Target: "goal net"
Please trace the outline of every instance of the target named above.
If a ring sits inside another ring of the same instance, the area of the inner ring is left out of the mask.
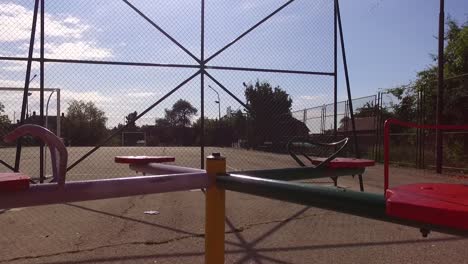
[[[143,132],[122,132],[122,146],[146,146],[146,134]]]

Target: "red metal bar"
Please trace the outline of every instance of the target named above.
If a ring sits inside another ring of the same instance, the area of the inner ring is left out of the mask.
[[[389,164],[390,132],[390,125],[397,125],[405,127],[424,129],[443,130],[468,130],[468,125],[433,125],[417,124],[409,122],[406,122],[391,118],[386,120],[384,126],[384,193],[388,189],[389,185]]]

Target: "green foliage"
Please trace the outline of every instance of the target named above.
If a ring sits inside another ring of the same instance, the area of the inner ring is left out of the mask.
[[[107,134],[106,124],[107,118],[102,110],[98,109],[93,102],[88,102],[73,100],[68,106],[64,124],[67,140],[71,141],[71,145],[94,145],[103,139]]]
[[[240,139],[244,139],[244,141],[247,137],[247,134],[248,122],[246,114],[239,110],[238,111],[231,114],[231,116],[222,118],[222,121],[225,121],[227,127],[228,127],[232,128],[233,132],[233,141],[237,141]]]
[[[245,96],[252,115],[259,119],[262,118],[267,118],[270,116],[278,116],[291,114],[292,100],[287,93],[278,86],[274,88],[267,82],[261,82],[257,80],[254,85],[250,83],[248,84],[244,83],[245,91]]]
[[[373,117],[379,115],[383,117],[383,121],[393,116],[386,108],[379,107],[379,105],[374,105],[373,103],[367,102],[361,107],[356,109],[356,111],[353,115],[357,118],[368,117]]]
[[[0,137],[4,136],[6,134],[10,131],[11,127],[11,122],[7,115],[3,115],[4,111],[4,106],[0,101]],[[0,142],[1,145],[3,142]],[[1,138],[0,140],[1,141]]]
[[[445,64],[444,65],[445,90],[444,95],[443,123],[448,124],[468,124],[468,74],[468,34],[468,24],[459,25],[453,20],[447,21],[448,29],[445,35],[446,43],[444,53]],[[387,90],[390,93],[400,100],[399,103],[392,105],[395,117],[398,119],[406,121],[416,121],[418,96],[420,91],[424,93],[424,104],[425,108],[420,110],[424,115],[424,123],[431,124],[435,123],[437,96],[437,79],[438,69],[437,65],[432,65],[427,68],[417,73],[417,78],[414,83]]]
[[[3,109],[5,109],[4,105],[0,102],[0,127],[2,130],[11,124],[11,121],[9,119],[7,115],[3,115],[3,114],[5,110]]]
[[[172,106],[172,109],[165,109],[165,118],[157,118],[155,121],[157,127],[189,127],[191,124],[191,120],[193,116],[197,114],[198,110],[189,103],[190,102],[180,99]]]
[[[447,43],[444,53],[446,65],[444,70],[448,73],[456,74],[467,73],[468,71],[468,24],[466,21],[464,25],[459,26],[455,21],[449,20],[447,24],[449,29],[445,36]]]
[[[271,142],[274,144],[287,141],[291,137],[299,135],[303,136],[308,134],[308,130],[303,123],[293,118],[291,114],[292,99],[290,98],[289,94],[278,86],[274,87],[267,82],[261,82],[257,80],[254,84],[250,83],[248,84],[244,83],[246,100],[250,110],[251,125],[252,129],[248,131],[248,140],[252,147],[256,147],[262,145],[266,142]]]
[[[126,123],[129,124],[128,127],[128,129],[132,128],[136,128],[135,122],[134,122],[136,118],[138,115],[137,111],[133,111],[135,112],[130,113],[126,116],[125,117]]]
[[[220,146],[230,146],[235,143],[242,139],[244,141],[247,137],[247,119],[246,115],[240,111],[235,112],[229,116],[224,116],[220,119],[214,119],[204,118],[204,127],[205,145]],[[197,119],[193,126],[197,132],[197,142],[199,145],[201,136],[199,132],[201,125],[201,119]]]

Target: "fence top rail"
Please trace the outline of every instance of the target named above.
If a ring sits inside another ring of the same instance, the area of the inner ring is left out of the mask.
[[[385,121],[385,129],[388,129],[391,124],[393,124],[406,127],[423,129],[444,130],[468,130],[468,125],[436,125],[418,124],[409,122],[401,121],[396,119],[390,118]]]
[[[0,87],[0,91],[24,91],[24,87]],[[60,91],[60,88],[45,88],[42,90],[47,91]],[[41,91],[41,88],[28,88],[28,91]]]
[[[307,108],[297,110],[293,110],[292,113],[302,112],[307,110],[320,109],[327,107],[332,106],[335,104],[333,103],[327,103],[329,104],[324,104]],[[377,96],[375,95],[367,95],[369,96],[364,96],[351,99],[354,101],[368,98],[370,99],[374,98],[374,100],[375,100]],[[343,100],[345,101],[341,101],[337,102],[337,105],[341,104],[346,103],[349,101],[347,100]]]

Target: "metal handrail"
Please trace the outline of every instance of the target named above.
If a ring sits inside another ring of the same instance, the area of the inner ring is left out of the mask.
[[[339,141],[327,143],[313,141],[309,138],[299,137],[297,137],[292,139],[288,142],[287,147],[288,152],[291,156],[300,166],[305,167],[307,166],[297,157],[297,156],[294,152],[292,146],[293,148],[294,143],[298,141],[300,138],[302,143],[307,143],[312,145],[328,147],[336,147],[340,145],[341,145],[336,151],[329,156],[323,161],[314,167],[316,168],[320,168],[327,165],[330,161],[337,157],[340,152],[345,148],[349,140],[347,137]],[[301,154],[310,161],[312,162],[312,160],[306,153],[302,152],[299,154]]]

